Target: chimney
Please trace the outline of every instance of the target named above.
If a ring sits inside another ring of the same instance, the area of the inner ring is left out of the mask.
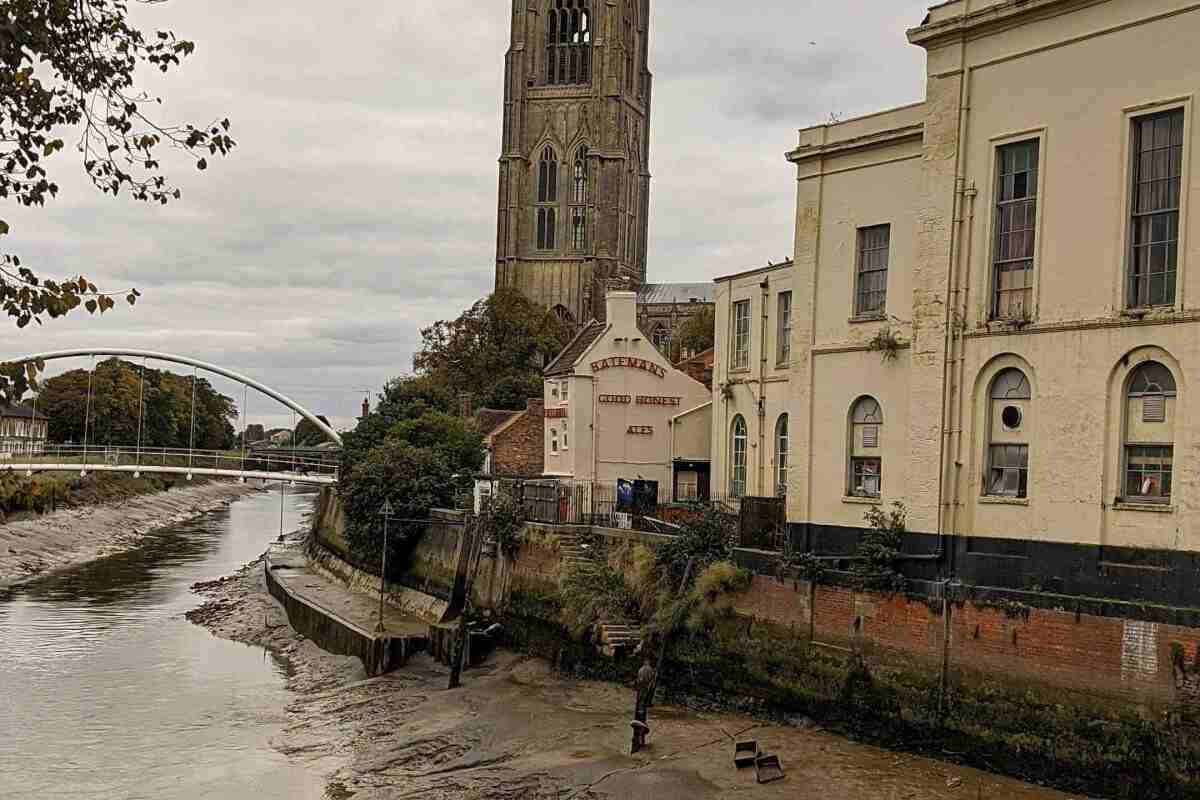
[[[544,416],[544,398],[539,397],[537,398],[527,398],[527,412],[534,417],[540,417]]]
[[[609,291],[606,298],[606,321],[619,336],[622,332],[638,337],[636,317],[637,293],[632,291]]]
[[[471,418],[473,407],[472,394],[468,392],[460,392],[458,396],[460,416],[465,420]]]

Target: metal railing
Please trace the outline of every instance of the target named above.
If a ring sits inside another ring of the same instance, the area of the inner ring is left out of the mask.
[[[326,458],[302,457],[294,452],[274,454],[265,450],[253,451],[201,450],[181,448],[143,448],[110,446],[46,445],[38,451],[11,454],[0,463],[2,468],[23,467],[32,470],[78,466],[82,472],[89,468],[119,468],[123,471],[136,471],[142,467],[151,472],[166,469],[203,473],[268,473],[326,477],[337,481],[339,462]]]

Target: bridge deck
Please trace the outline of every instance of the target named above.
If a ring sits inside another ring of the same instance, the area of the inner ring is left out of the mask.
[[[290,482],[298,484],[321,486],[336,485],[337,481],[335,475],[292,472],[250,471],[178,466],[86,464],[76,463],[25,463],[0,462],[0,472],[104,472],[188,475],[209,477],[257,479],[272,482]]]

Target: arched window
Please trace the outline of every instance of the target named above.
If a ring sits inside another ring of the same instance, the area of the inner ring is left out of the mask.
[[[882,486],[882,458],[881,447],[883,416],[879,403],[872,397],[864,396],[855,403],[851,413],[849,491],[850,496],[878,498],[881,494]]]
[[[1026,376],[1020,369],[1010,368],[1000,372],[993,381],[989,395],[988,438],[988,475],[986,479],[985,494],[993,496],[1023,498],[1028,496],[1029,443],[1028,435],[1031,406],[1031,388]]]
[[[591,18],[587,0],[551,0],[547,13],[546,30],[546,85],[585,84],[590,82],[591,58]]]
[[[587,214],[588,188],[588,149],[586,145],[581,145],[576,152],[574,164],[570,211],[572,231],[572,248],[578,251],[585,250],[587,246]]]
[[[558,185],[558,160],[553,148],[548,145],[543,149],[538,169],[537,207],[537,249],[542,250],[552,250],[556,248]]]
[[[790,441],[789,432],[789,418],[787,414],[781,414],[777,421],[775,435],[775,441],[776,461],[775,465],[776,479],[776,494],[781,497],[786,496],[788,483],[788,465]]]
[[[1177,390],[1175,378],[1169,369],[1157,362],[1149,361],[1137,367],[1130,377],[1125,399],[1124,470],[1125,475],[1123,498],[1137,502],[1165,503],[1170,501],[1173,481],[1173,464],[1174,422]]]
[[[635,0],[629,0],[625,8],[624,21],[625,76],[626,89],[632,91],[634,87],[636,58],[636,18],[637,10]]]
[[[737,499],[745,496],[747,488],[747,459],[748,437],[746,422],[741,415],[737,415],[734,419],[731,432],[731,452],[730,494],[732,498]]]
[[[560,304],[552,308],[552,312],[558,321],[568,326],[575,326],[575,320],[573,314],[564,306]]]

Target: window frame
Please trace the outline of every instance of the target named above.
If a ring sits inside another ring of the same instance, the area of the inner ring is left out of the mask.
[[[890,264],[892,224],[890,222],[856,227],[855,248],[854,289],[852,310],[854,319],[881,319],[887,317],[887,294]],[[866,237],[877,232],[886,233],[886,246],[867,248]],[[884,254],[884,266],[880,267],[864,268],[867,253],[880,253]],[[864,277],[882,274],[882,288],[869,291],[864,290]],[[880,295],[878,308],[865,308],[864,296]]]
[[[1184,282],[1183,265],[1186,253],[1186,212],[1189,187],[1186,180],[1189,168],[1189,147],[1191,115],[1191,102],[1164,102],[1158,105],[1126,110],[1125,120],[1126,166],[1127,177],[1125,191],[1125,241],[1122,275],[1123,309],[1134,310],[1182,307]],[[1179,148],[1178,200],[1174,207],[1142,212],[1137,210],[1138,192],[1141,174],[1140,125],[1145,122],[1177,115],[1181,118],[1180,145],[1168,144],[1169,149]],[[1135,272],[1139,247],[1164,246],[1168,255],[1173,244],[1175,251],[1173,270],[1165,269],[1161,272],[1148,272],[1141,276]],[[1138,220],[1171,215],[1175,216],[1175,234],[1173,239],[1154,239],[1144,244],[1138,244]],[[1147,281],[1146,294],[1150,295],[1155,275],[1172,275],[1172,297],[1170,302],[1140,302],[1142,294],[1139,280]]]
[[[1038,133],[1033,135],[1017,135],[995,143],[993,149],[993,174],[991,198],[991,228],[989,240],[989,298],[988,319],[994,321],[1009,321],[1017,319],[1033,319],[1035,310],[1041,238],[1040,234],[1045,166],[1044,137]],[[1027,256],[1020,258],[1001,258],[1001,238],[1007,233],[1028,233],[1032,236]],[[1037,165],[1022,171],[1006,172],[1004,162],[1005,153],[1023,147],[1032,147]],[[1002,230],[1002,218],[1006,209],[1014,209],[1022,205],[1032,205],[1033,219],[1026,228]],[[1002,287],[1003,267],[1027,262],[1025,285],[1016,289]],[[1004,182],[1008,175],[1026,174],[1026,195],[1003,199]],[[1012,313],[1011,307],[1003,304],[1004,293],[1025,292],[1020,315]],[[1035,173],[1031,182],[1028,177],[1031,172]]]
[[[552,252],[558,249],[558,214],[561,177],[561,162],[553,145],[547,143],[542,146],[537,168],[537,180],[535,188],[535,241],[536,249],[541,252]]]
[[[775,456],[774,474],[775,478],[775,494],[779,497],[786,497],[788,484],[790,448],[790,421],[789,414],[785,412],[779,415],[776,422],[774,442]]]
[[[1130,368],[1122,384],[1120,399],[1122,410],[1122,422],[1120,460],[1120,483],[1118,497],[1121,503],[1138,504],[1170,505],[1173,499],[1174,479],[1174,451],[1176,447],[1178,431],[1175,425],[1180,408],[1178,386],[1179,382],[1174,370],[1155,355],[1140,361]],[[1170,443],[1132,440],[1130,432],[1130,399],[1161,396],[1164,400],[1164,422],[1151,424],[1166,424],[1165,404],[1167,399],[1175,399],[1175,412],[1171,419]],[[1164,450],[1159,456],[1156,470],[1137,470],[1144,477],[1157,473],[1160,480],[1160,493],[1154,494],[1130,493],[1130,479],[1134,471],[1133,456],[1135,451]],[[1170,389],[1158,384],[1160,391],[1140,391],[1133,386],[1143,370],[1155,365],[1166,372],[1171,382]],[[1166,493],[1161,492],[1165,483]]]
[[[735,415],[730,427],[729,489],[731,499],[740,499],[748,495],[748,455],[749,443],[748,426],[742,414]]]
[[[1028,369],[1023,365],[1009,364],[998,369],[987,384],[984,428],[986,435],[983,458],[985,469],[982,478],[982,496],[986,497],[1025,500],[1029,499],[1029,478],[1032,449],[1030,431],[1021,428],[1023,441],[1009,441],[997,440],[995,427],[996,405],[1005,401],[1021,401],[1033,407],[1033,391]],[[1003,396],[998,396],[999,384],[1010,373],[1021,375],[1021,381],[1013,388],[1008,389]],[[1011,491],[1007,489],[1007,475],[1016,474],[1016,485]],[[1006,459],[1012,451],[1016,452],[1016,465]],[[1005,457],[1004,463],[998,463],[997,458],[1001,451]],[[1018,425],[1023,426],[1028,418],[1023,414]]]
[[[880,401],[873,395],[864,395],[857,396],[851,405],[848,413],[846,480],[845,493],[847,497],[877,500],[882,499],[883,475],[883,463],[885,452],[883,429],[886,419]],[[879,450],[879,455],[855,455],[856,443],[860,440],[859,429],[876,428],[875,446],[863,450]],[[875,493],[859,489],[862,479],[873,477],[878,481]],[[874,410],[868,414],[864,408],[861,420],[860,409],[867,402],[874,403]],[[874,472],[868,472],[866,468],[874,466]]]
[[[731,353],[730,368],[734,371],[747,370],[750,365],[753,309],[752,300],[748,298],[732,302],[730,314],[731,338]],[[741,318],[738,314],[745,310],[744,321],[745,331],[739,330]]]
[[[785,366],[791,363],[791,338],[792,326],[793,294],[792,290],[780,291],[777,295],[777,366]]]

